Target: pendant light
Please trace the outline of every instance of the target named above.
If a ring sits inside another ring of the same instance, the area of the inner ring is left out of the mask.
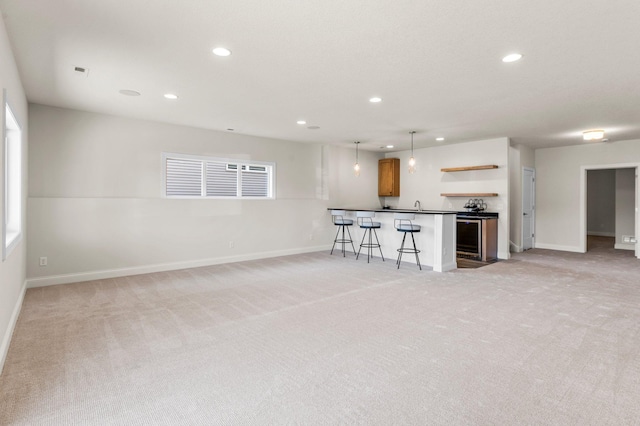
[[[360,166],[358,160],[358,146],[360,142],[358,141],[354,142],[354,143],[356,146],[356,161],[354,165],[354,173],[356,177],[359,177],[360,173]]]
[[[592,130],[584,131],[583,134],[583,139],[587,141],[594,140],[600,140],[604,138],[604,130],[595,129],[597,130]]]
[[[411,157],[409,160],[409,173],[413,174],[415,171],[415,166],[416,162],[414,156],[414,150],[413,137],[416,132],[417,131],[412,131],[410,132],[411,136]]]

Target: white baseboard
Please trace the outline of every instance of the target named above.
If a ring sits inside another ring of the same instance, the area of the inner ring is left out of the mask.
[[[148,265],[116,269],[95,271],[31,278],[27,279],[27,288],[31,288],[96,280],[143,274],[207,266],[244,261],[283,256],[313,252],[330,250],[331,246],[326,245],[295,249],[282,250],[216,258]]]
[[[554,250],[580,253],[584,253],[584,252],[580,247],[572,246],[564,246],[560,245],[550,244],[535,242],[535,248]]]
[[[6,330],[1,343],[0,348],[0,374],[2,373],[4,365],[9,348],[12,336],[20,313],[26,291],[27,287],[27,282],[25,281],[22,286],[18,300],[17,300],[12,313],[7,330]]]
[[[629,250],[634,251],[635,249],[635,244],[631,243],[632,244],[626,243],[616,243],[614,246],[615,249]]]
[[[435,268],[434,266],[433,270],[436,272],[445,272],[457,269],[457,264],[454,260],[454,262],[448,263],[442,265],[442,268]]]
[[[615,233],[607,232],[589,231],[587,231],[587,235],[592,236],[612,237],[615,237]]]
[[[523,251],[522,247],[512,242],[510,242],[510,251],[514,253],[519,253]]]

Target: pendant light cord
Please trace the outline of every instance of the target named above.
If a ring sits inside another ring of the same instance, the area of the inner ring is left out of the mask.
[[[414,157],[414,134],[416,133],[415,131],[411,131],[411,157]]]

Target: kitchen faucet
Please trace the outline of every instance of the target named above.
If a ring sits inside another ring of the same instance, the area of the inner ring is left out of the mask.
[[[416,200],[415,204],[414,202],[414,207],[417,207],[418,211],[422,211],[421,204],[419,200]]]

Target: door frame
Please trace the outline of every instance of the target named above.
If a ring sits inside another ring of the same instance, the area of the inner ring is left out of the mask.
[[[581,166],[580,193],[580,206],[579,225],[580,229],[579,244],[582,253],[587,253],[587,222],[586,218],[587,214],[587,172],[590,170],[613,169],[634,168],[636,177],[635,180],[635,235],[636,242],[635,251],[635,257],[640,259],[640,218],[639,213],[640,191],[640,186],[638,180],[638,175],[640,168],[640,163],[616,163],[612,164]]]
[[[525,171],[531,171],[533,176],[533,184],[532,193],[534,201],[532,210],[533,214],[532,221],[532,228],[534,236],[532,238],[532,247],[530,248],[535,248],[535,190],[536,186],[535,182],[536,176],[536,172],[535,168],[527,167],[522,167],[521,176],[521,191],[522,195],[521,204],[521,214],[524,215],[525,191],[524,189],[525,185]],[[520,250],[524,252],[524,220],[525,219],[521,218],[520,227]]]

